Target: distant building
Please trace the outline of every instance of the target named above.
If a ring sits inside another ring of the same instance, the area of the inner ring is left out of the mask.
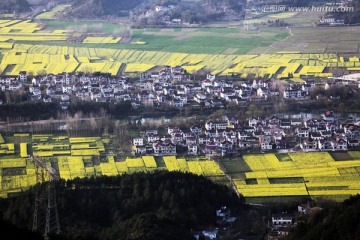
[[[273,214],[272,217],[272,225],[292,225],[293,223],[293,216],[288,214]]]
[[[202,231],[202,235],[207,238],[210,239],[216,239],[218,234],[218,228],[210,227]]]
[[[25,71],[21,71],[19,76],[19,80],[22,82],[26,82],[27,80],[27,72]]]
[[[330,111],[326,111],[326,112],[322,114],[322,118],[326,121],[333,122],[335,121],[335,117],[334,112]]]

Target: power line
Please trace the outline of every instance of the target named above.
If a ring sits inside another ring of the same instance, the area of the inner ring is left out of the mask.
[[[49,240],[49,235],[53,233],[58,234],[60,233],[60,225],[58,211],[57,206],[56,195],[55,182],[60,179],[59,174],[55,170],[55,169],[48,165],[46,161],[42,157],[33,156],[34,163],[36,168],[36,187],[34,208],[33,225],[33,231],[40,232],[43,236],[45,240]],[[45,183],[46,177],[48,177],[48,182]]]

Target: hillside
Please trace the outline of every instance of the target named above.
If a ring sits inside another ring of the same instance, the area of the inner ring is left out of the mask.
[[[192,239],[190,228],[212,226],[216,223],[215,210],[224,205],[231,207],[233,214],[246,211],[243,200],[238,198],[234,192],[224,186],[215,184],[206,178],[190,174],[162,172],[144,173],[129,174],[113,177],[101,177],[94,179],[79,179],[57,182],[57,199],[63,236],[78,236],[82,239],[121,239],[142,239],[177,239],[181,240]],[[34,195],[32,189],[21,196],[0,201],[0,216],[3,212],[4,219],[14,224],[31,229],[32,223]],[[249,226],[247,230],[252,231],[254,226]]]
[[[52,1],[46,0],[27,0],[28,3],[33,6],[42,5],[44,6],[48,4],[53,4],[51,5],[65,3],[70,3],[73,1],[71,0],[50,0]]]
[[[19,13],[26,12],[30,11],[30,7],[29,3],[25,0],[1,0],[0,3],[0,12],[5,13]]]
[[[226,8],[232,9],[238,11],[239,11],[242,9],[242,5],[244,5],[245,4],[243,0],[202,0],[200,3],[205,6],[209,6],[213,8],[221,7]]]
[[[2,237],[2,239],[24,239],[39,240],[43,240],[43,237],[40,235],[32,232],[28,230],[22,229],[12,224],[7,221],[0,219],[0,229]]]
[[[87,18],[96,17],[100,17],[108,15],[121,16],[128,16],[128,11],[134,8],[143,2],[145,0],[134,0],[130,1],[126,0],[76,0],[68,11],[66,15],[72,17]]]
[[[346,24],[356,24],[360,23],[360,1],[353,1],[349,3],[348,6],[353,8],[353,11],[347,12],[332,13],[328,14],[331,16],[332,15],[337,18],[342,19],[344,20]]]
[[[340,239],[347,240],[360,240],[360,195],[357,195],[347,200],[344,201],[341,205],[327,208],[313,216],[308,218],[307,221],[299,222],[297,226],[287,239],[290,240],[336,240]]]

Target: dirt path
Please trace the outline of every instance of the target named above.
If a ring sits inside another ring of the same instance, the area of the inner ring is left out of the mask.
[[[273,49],[275,44],[286,41],[288,39],[291,37],[295,36],[294,35],[292,32],[292,29],[287,26],[286,28],[289,32],[289,36],[288,36],[285,38],[277,42],[272,43],[266,51],[259,55],[263,55],[267,53],[272,49]]]

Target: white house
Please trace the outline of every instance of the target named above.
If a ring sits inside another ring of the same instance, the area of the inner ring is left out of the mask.
[[[158,141],[154,143],[153,144],[153,148],[154,154],[159,155],[176,155],[176,146],[174,144],[170,143],[163,143],[162,141]]]
[[[144,139],[142,138],[134,138],[133,141],[133,145],[138,146],[144,145]]]
[[[298,137],[307,138],[309,137],[309,128],[297,128],[296,131]]]
[[[272,217],[272,224],[275,225],[292,225],[293,221],[293,217],[291,215],[285,214],[273,214]]]
[[[283,98],[288,99],[292,99],[301,98],[305,96],[305,92],[300,89],[287,89],[284,91]]]
[[[160,138],[158,135],[149,134],[148,136],[148,140],[147,138],[148,143],[152,143],[161,139]]]
[[[200,104],[200,103],[204,103],[207,99],[205,95],[200,93],[197,93],[194,98],[195,101]]]
[[[209,239],[216,239],[217,237],[218,232],[218,228],[209,228],[207,229],[202,231],[203,236]]]
[[[146,154],[146,147],[144,146],[134,146],[134,151],[135,149],[136,154],[141,154],[139,155]]]
[[[202,126],[200,125],[195,125],[191,127],[190,126],[190,130],[192,133],[197,135],[202,133]]]
[[[198,146],[196,145],[188,145],[188,154],[193,155],[197,155],[198,151]]]
[[[22,82],[26,82],[27,80],[27,72],[25,71],[21,71],[19,76],[19,80]]]

